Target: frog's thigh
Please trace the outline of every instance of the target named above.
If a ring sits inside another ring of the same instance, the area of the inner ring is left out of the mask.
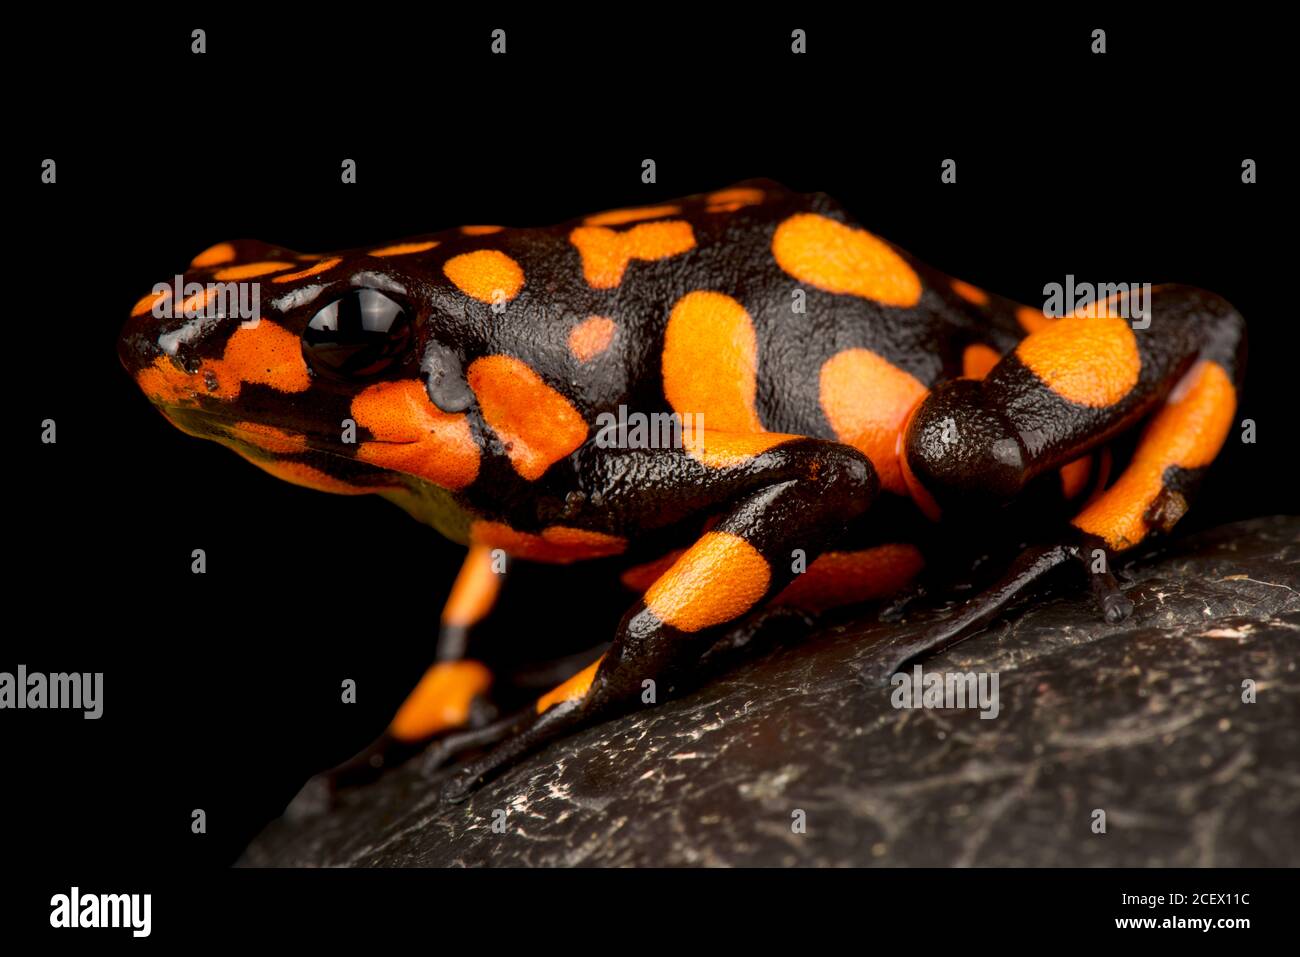
[[[915,410],[905,433],[904,479],[914,500],[934,518],[948,505],[996,504],[1015,497],[1042,472],[1064,466],[1157,412],[1127,472],[1112,488],[1086,507],[1074,523],[1119,551],[1139,543],[1152,526],[1169,528],[1187,506],[1178,475],[1169,469],[1198,470],[1212,462],[1226,437],[1241,380],[1244,324],[1239,313],[1221,297],[1187,286],[1154,288],[1145,307],[1147,324],[1119,315],[1120,299],[1097,304],[1093,315],[1077,315],[1050,322],[1029,335],[980,380],[957,379],[937,387]],[[1071,475],[1062,481],[1067,492],[1078,493],[1084,483]]]
[[[1109,471],[1109,453],[1103,449],[1099,455],[1084,455],[1060,467],[1058,471],[1062,498],[1067,501],[1078,499],[1090,490],[1103,488]],[[966,347],[963,358],[964,365],[963,378],[981,381],[1004,357],[986,344],[972,343]],[[967,294],[959,291],[962,287],[971,288],[958,280],[953,280],[954,289],[965,298]]]

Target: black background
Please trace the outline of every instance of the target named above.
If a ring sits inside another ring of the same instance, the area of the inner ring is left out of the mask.
[[[1107,13],[1060,20],[938,16],[836,18],[750,12],[727,19],[609,7],[599,25],[579,14],[460,22],[382,13],[271,24],[263,17],[94,22],[92,30],[34,23],[10,39],[34,66],[10,107],[8,395],[18,408],[8,457],[10,621],[0,642],[0,670],[105,671],[105,717],[93,722],[62,712],[6,712],[0,719],[5,771],[0,792],[8,853],[45,863],[38,899],[84,874],[155,876],[227,865],[310,774],[350,754],[377,733],[426,666],[459,550],[378,498],[329,497],[274,481],[218,446],[181,435],[156,414],[116,362],[115,339],[134,301],[213,242],[249,236],[303,251],[373,245],[464,223],[547,224],[591,212],[712,190],[755,175],[834,195],[867,227],[949,274],[1027,303],[1041,301],[1043,283],[1062,280],[1184,282],[1224,294],[1246,316],[1252,345],[1240,418],[1258,422],[1258,444],[1230,443],[1186,526],[1295,509],[1288,470],[1295,430],[1291,212],[1279,139],[1294,119],[1281,97],[1281,27],[1263,17],[1158,23]],[[506,627],[525,643],[538,627],[599,639],[620,596],[542,571],[518,585]],[[490,29],[508,29],[508,55],[489,54]],[[792,27],[809,31],[809,54],[789,54]],[[191,55],[189,30],[208,29],[208,54]],[[342,158],[358,160],[358,184],[339,184]],[[1109,53],[1091,55],[1089,32],[1106,27]],[[358,680],[359,703],[339,704],[342,679]],[[40,184],[40,161],[58,160],[58,184]],[[39,444],[42,419],[58,421],[58,444]],[[190,574],[190,550],[207,550],[208,574]],[[940,162],[957,159],[958,184],[940,184]],[[1241,184],[1243,158],[1259,162],[1259,184]],[[208,834],[190,833],[191,809],[207,810]],[[642,159],[657,161],[658,183],[641,183]]]

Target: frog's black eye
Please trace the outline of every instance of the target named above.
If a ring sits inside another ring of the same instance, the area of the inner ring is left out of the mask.
[[[404,354],[412,337],[412,322],[403,307],[383,293],[373,289],[355,289],[317,312],[303,332],[302,345],[304,356],[313,371],[338,378],[356,379],[376,375],[390,366]]]

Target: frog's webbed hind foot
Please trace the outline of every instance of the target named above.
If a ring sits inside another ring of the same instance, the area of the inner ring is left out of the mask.
[[[1062,565],[1078,562],[1088,575],[1091,589],[1100,616],[1110,624],[1120,623],[1132,613],[1134,603],[1124,595],[1109,566],[1110,554],[1098,539],[1071,530],[1062,542],[1031,547],[1022,552],[998,582],[971,600],[951,618],[934,624],[918,635],[910,634],[879,648],[863,671],[863,677],[873,684],[886,684],[894,674],[915,660],[935,655],[976,634],[1002,614],[1015,598],[1040,582]]]
[[[935,655],[974,635],[996,618],[1020,593],[1072,558],[1069,546],[1056,544],[1031,547],[1022,553],[998,582],[969,601],[951,618],[935,623],[918,634],[906,633],[875,650],[869,663],[863,670],[863,678],[872,684],[887,684],[892,675],[914,660]]]
[[[905,638],[872,666],[873,676],[883,677],[913,658],[945,649],[988,622],[1017,593],[1071,556],[1084,565],[1103,618],[1113,625],[1130,615],[1133,607],[1108,567],[1111,552],[1132,549],[1153,532],[1168,533],[1187,510],[1191,495],[1230,434],[1242,378],[1245,340],[1242,316],[1221,297],[1187,286],[1165,285],[1152,288],[1140,313],[1160,334],[1134,334],[1147,327],[1132,323],[1121,296],[1095,301],[1088,310],[1040,324],[981,378],[959,377],[936,386],[912,412],[903,437],[904,478],[913,499],[932,516],[982,513],[1018,498],[1050,470],[1070,467],[1114,437],[1130,431],[1138,439],[1124,471],[1109,485],[1103,468],[1090,497],[1070,521],[1072,530],[1060,543],[1026,553],[1002,582],[972,602],[955,617],[917,637]],[[1067,475],[1062,469],[1062,495],[1069,500]]]

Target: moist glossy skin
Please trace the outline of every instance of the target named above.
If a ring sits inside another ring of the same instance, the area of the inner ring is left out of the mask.
[[[214,322],[166,356],[157,343],[188,324],[139,315],[123,330],[122,359],[152,400],[179,426],[223,442],[290,481],[344,494],[399,488],[455,499],[458,515],[445,532],[463,542],[476,518],[536,533],[554,522],[631,539],[659,523],[659,505],[640,515],[606,505],[576,509],[568,493],[581,491],[579,449],[595,436],[600,412],[671,412],[702,413],[708,430],[782,432],[828,439],[862,439],[891,490],[903,492],[892,444],[903,417],[924,390],[962,373],[966,348],[976,343],[1004,352],[1022,331],[1009,310],[982,317],[947,281],[859,230],[821,236],[816,227],[851,222],[829,197],[794,195],[763,183],[639,211],[603,214],[548,229],[453,229],[376,249],[307,256],[253,242],[223,243],[198,256],[186,282],[257,281],[267,330],[241,330],[238,322]],[[372,378],[342,381],[314,374],[294,346],[313,315],[342,292],[356,287],[381,288],[411,313],[417,330],[400,361]],[[817,240],[863,242],[847,254],[875,262],[888,302],[802,283],[780,267],[772,251],[776,227],[800,215],[811,229],[805,239],[787,229],[788,256],[813,279],[820,265],[804,247]],[[675,307],[683,335],[667,361],[672,380],[665,383],[665,330]],[[377,442],[418,440],[420,447],[392,457]],[[356,445],[340,441],[341,423],[351,416],[360,426]],[[236,348],[243,364],[222,361],[236,335]],[[793,312],[796,288],[806,296],[802,313]]]
[[[468,633],[488,615],[501,577],[484,570],[495,549],[515,558],[562,563],[617,556],[629,565],[623,581],[642,595],[620,623],[607,654],[541,699],[533,713],[508,727],[495,757],[466,771],[465,785],[561,729],[635,702],[643,680],[687,668],[728,625],[775,603],[816,610],[886,595],[910,581],[925,564],[908,524],[1026,500],[1080,512],[1061,535],[1120,551],[1173,524],[1228,433],[1241,376],[1245,337],[1239,314],[1214,294],[1175,285],[1155,289],[1150,328],[1136,332],[1115,301],[1060,321],[937,273],[858,226],[829,196],[792,194],[772,182],[754,182],[653,207],[596,214],[550,228],[463,227],[365,250],[305,255],[249,241],[219,244],[195,257],[186,282],[258,282],[261,319],[154,317],[169,296],[145,296],[122,331],[121,360],[151,401],[182,431],[221,442],[284,480],[338,494],[380,493],[471,550],[444,616],[437,663],[398,715],[388,737],[410,742],[468,724],[471,699],[486,692],[492,676],[464,656]],[[688,427],[661,448],[644,433],[615,434],[602,417],[679,414]],[[1090,453],[1147,419],[1154,419],[1125,473],[1106,491],[1108,455]],[[334,348],[336,322],[358,321],[364,311],[379,328],[362,348]]]

